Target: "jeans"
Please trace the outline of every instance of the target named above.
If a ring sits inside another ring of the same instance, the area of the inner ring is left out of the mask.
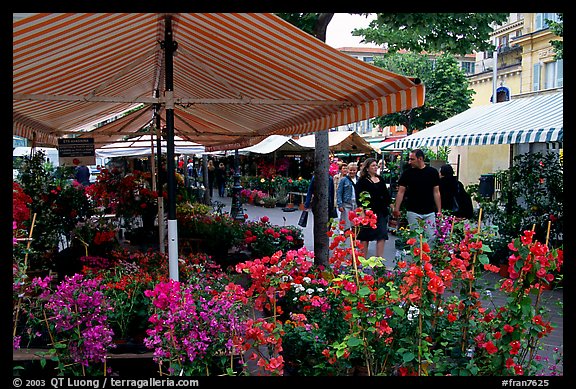
[[[421,225],[424,229],[424,232],[426,236],[428,244],[431,246],[433,245],[435,239],[436,223],[435,213],[434,212],[426,214],[418,214],[409,210],[406,215],[408,224],[411,230],[413,230]]]

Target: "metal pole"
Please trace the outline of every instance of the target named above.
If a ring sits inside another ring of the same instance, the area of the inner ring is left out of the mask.
[[[203,200],[204,204],[209,205],[210,205],[211,201],[209,190],[208,168],[207,167],[208,158],[207,154],[203,154],[202,157],[202,167],[203,177],[204,195]]]
[[[158,204],[158,213],[160,253],[165,253],[165,246],[166,230],[164,220],[164,206],[163,189],[162,170],[162,165],[161,156],[162,152],[161,145],[161,127],[160,106],[157,104],[155,113],[156,125],[157,157],[156,170],[157,174],[155,178],[157,180]],[[157,89],[156,93],[156,97],[159,97],[159,93]]]
[[[235,149],[234,162],[235,173],[234,174],[234,182],[232,191],[232,195],[231,214],[232,218],[239,221],[244,221],[244,217],[241,199],[241,195],[242,187],[240,181],[241,176],[239,166],[239,158],[238,149]]]
[[[493,104],[497,103],[497,62],[498,48],[494,51],[493,56],[493,86],[492,84],[493,89],[492,102]]]
[[[173,54],[177,47],[177,43],[173,41],[171,17],[167,16],[165,19],[166,24],[165,37],[163,44],[165,55],[165,82],[166,88],[165,92],[166,104],[167,155],[167,171],[168,193],[168,244],[169,266],[169,274],[171,280],[179,281],[178,268],[178,234],[177,229],[175,196],[176,192],[175,183],[174,139],[174,106],[173,83]]]

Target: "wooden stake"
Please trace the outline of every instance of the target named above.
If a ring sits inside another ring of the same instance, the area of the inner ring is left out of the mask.
[[[422,298],[423,290],[422,292],[423,284],[423,276],[421,276],[419,285],[421,296],[418,306],[419,306],[419,312],[418,317],[419,315],[418,336],[418,376],[421,376],[422,369],[421,368],[421,359],[422,337]],[[423,273],[424,271],[424,267],[422,263],[423,241],[423,237],[420,233],[420,250],[419,257]]]
[[[36,216],[38,214],[34,213],[33,217],[30,231],[29,235],[29,239],[27,245],[27,251],[25,255],[24,263],[24,267],[27,268],[28,253],[30,248],[32,236],[35,224]]]

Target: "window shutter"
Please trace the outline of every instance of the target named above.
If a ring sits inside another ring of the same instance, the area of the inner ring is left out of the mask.
[[[532,91],[539,91],[540,89],[540,80],[541,68],[541,64],[539,63],[535,63],[533,69],[533,82]]]
[[[557,61],[556,66],[556,87],[563,87],[563,59],[561,59]]]

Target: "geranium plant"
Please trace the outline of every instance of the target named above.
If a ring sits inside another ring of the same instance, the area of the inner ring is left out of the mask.
[[[244,247],[249,250],[252,258],[260,258],[264,256],[269,256],[279,250],[283,252],[300,248],[303,244],[303,234],[301,229],[293,226],[287,226],[283,227],[272,225],[269,221],[269,217],[265,216],[258,221],[246,221],[244,224]]]

